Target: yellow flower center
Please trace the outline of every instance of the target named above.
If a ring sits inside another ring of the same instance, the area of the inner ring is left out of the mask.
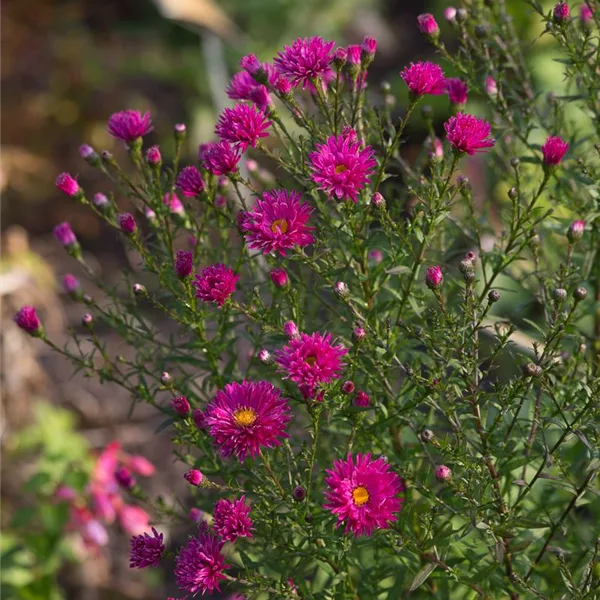
[[[334,168],[336,174],[340,174],[348,170],[348,169],[345,165],[341,164],[337,165],[336,164],[335,170]]]
[[[283,234],[287,232],[289,226],[287,220],[283,219],[276,219],[272,224],[271,229],[273,233],[277,233],[278,229]]]
[[[234,420],[237,425],[241,427],[246,427],[250,426],[255,422],[257,418],[257,414],[254,410],[250,408],[245,407],[237,409],[234,413]]]
[[[352,495],[354,503],[358,506],[362,506],[369,501],[369,494],[367,489],[363,486],[358,486],[352,491]]]
[[[309,366],[313,366],[316,362],[317,358],[315,355],[308,355],[304,360],[304,362],[308,364]]]

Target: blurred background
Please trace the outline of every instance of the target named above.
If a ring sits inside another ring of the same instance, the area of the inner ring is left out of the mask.
[[[127,452],[145,455],[156,467],[156,474],[143,486],[152,494],[167,496],[182,487],[181,466],[171,464],[168,434],[154,434],[161,418],[139,406],[128,420],[129,398],[122,389],[72,374],[71,364],[22,334],[10,319],[22,304],[36,304],[47,328],[59,343],[67,341],[69,327],[79,331],[83,308],[62,293],[61,278],[75,267],[51,234],[54,224],[69,219],[89,259],[106,280],[117,280],[130,258],[91,212],[62,195],[54,186],[55,175],[65,170],[79,176],[89,194],[108,191],[103,180],[79,158],[78,147],[83,143],[118,152],[105,127],[109,114],[128,108],[151,111],[156,130],[164,141],[175,122],[187,123],[189,160],[194,160],[198,143],[211,139],[216,115],[228,101],[223,91],[241,56],[253,51],[263,60],[270,60],[282,46],[300,36],[321,35],[342,44],[359,43],[367,33],[378,40],[377,56],[368,76],[371,89],[387,79],[403,105],[399,72],[407,62],[426,57],[431,51],[414,26],[418,14],[431,11],[442,24],[442,10],[451,3],[440,0],[103,0],[3,0],[2,5],[2,158],[0,181],[2,196],[2,445],[2,593],[5,598],[41,599],[46,598],[90,599],[113,598],[154,600],[177,594],[164,573],[138,573],[127,568],[128,534],[110,527],[109,550],[77,553],[60,542],[64,514],[37,506],[40,494],[50,496],[61,473],[88,469],[94,455],[116,438]],[[542,46],[529,57],[540,92],[560,82],[560,68]],[[523,1],[511,0],[515,22],[528,39],[540,32]],[[449,115],[446,103],[441,97],[434,102],[439,124]],[[424,131],[412,130],[409,146],[423,143]],[[32,535],[38,527],[55,533],[47,539]],[[108,331],[99,330],[109,345],[115,342]],[[444,34],[451,46],[452,31],[445,25]],[[168,532],[183,539],[187,530]],[[164,156],[172,150],[162,143]]]

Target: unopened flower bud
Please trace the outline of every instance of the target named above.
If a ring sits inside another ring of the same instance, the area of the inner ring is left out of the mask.
[[[530,362],[524,365],[522,369],[524,377],[540,377],[543,371],[540,366]]]
[[[433,15],[429,13],[418,15],[417,19],[417,23],[419,31],[426,37],[429,39],[434,40],[438,38],[440,32],[439,27]]]
[[[134,218],[132,214],[128,213],[122,213],[117,216],[117,221],[120,228],[122,232],[129,235],[133,234],[136,230],[137,226]]]
[[[204,413],[199,409],[197,408],[193,410],[192,414],[192,418],[197,428],[201,430],[205,428],[205,418]]]
[[[498,290],[492,289],[488,294],[488,300],[490,303],[494,303],[499,301],[500,297],[500,293]]]
[[[147,292],[147,289],[142,285],[138,283],[137,283],[132,286],[132,288],[133,294],[138,297],[142,297],[146,296]]]
[[[172,379],[171,375],[167,372],[163,372],[161,375],[161,381],[165,386],[169,385],[172,381]]]
[[[267,365],[272,363],[272,357],[270,353],[267,349],[261,349],[258,353],[258,358],[263,364]]]
[[[194,507],[192,508],[191,508],[188,514],[189,519],[193,522],[197,524],[199,524],[202,520],[203,514],[201,510],[195,507]]]
[[[366,392],[362,391],[358,391],[356,395],[354,400],[354,404],[355,406],[365,408],[369,406],[370,402],[370,397]]]
[[[443,12],[444,17],[447,21],[451,23],[455,22],[456,18],[457,10],[455,7],[447,7]]]
[[[353,340],[356,342],[360,342],[365,339],[367,334],[366,330],[362,327],[358,326],[354,328],[353,333]]]
[[[297,486],[293,491],[292,495],[294,500],[298,502],[302,502],[305,498],[306,496],[306,492],[305,488],[301,486]]]
[[[456,14],[456,18],[458,22],[465,22],[468,18],[468,12],[467,10],[463,8],[458,8]]]
[[[103,212],[109,208],[111,203],[107,196],[101,193],[95,193],[92,199],[93,204],[99,211]]]
[[[76,180],[68,173],[62,173],[57,177],[56,182],[56,187],[68,196],[72,198],[76,198],[83,195],[83,192],[80,187]]]
[[[487,76],[484,83],[484,87],[487,94],[491,97],[495,97],[498,93],[498,89],[497,84],[494,78],[490,76]],[[514,160],[516,159],[511,159]]]
[[[175,413],[182,417],[186,417],[190,414],[191,408],[189,402],[185,396],[179,396],[173,398],[170,403],[171,407]]]
[[[386,203],[385,199],[381,193],[377,192],[376,192],[372,195],[371,200],[371,205],[380,210],[384,209],[386,205]]]
[[[295,322],[291,321],[284,322],[283,328],[284,334],[291,339],[299,338],[300,334],[299,330]]]
[[[518,198],[518,192],[516,187],[511,187],[508,192],[508,197],[512,200],[514,200]]]
[[[429,120],[433,117],[434,112],[432,106],[427,104],[422,106],[421,110],[421,114],[424,119]]]
[[[101,159],[99,154],[90,146],[86,144],[84,144],[79,147],[79,152],[81,157],[92,166],[97,166],[101,164]]]
[[[287,272],[282,268],[277,268],[270,271],[270,276],[273,283],[277,288],[286,288],[289,284],[289,278]]]
[[[444,465],[441,465],[436,468],[435,472],[435,476],[438,481],[443,482],[450,480],[452,476],[452,472],[450,468]]]
[[[427,269],[425,278],[425,282],[428,287],[433,290],[438,289],[442,285],[443,281],[443,276],[442,271],[440,266],[432,266]]]
[[[184,475],[184,477],[189,484],[198,487],[203,483],[204,477],[200,470],[194,469],[189,469]]]
[[[554,300],[558,303],[561,303],[565,301],[567,297],[567,291],[563,288],[558,288],[553,291],[553,296]]]
[[[334,292],[341,298],[342,298],[346,297],[349,293],[349,289],[346,283],[341,281],[339,281],[335,283],[334,288]]]
[[[472,272],[474,268],[473,261],[468,259],[469,258],[464,258],[459,264],[459,269],[462,274],[465,275]]]
[[[149,148],[146,152],[146,159],[147,163],[153,166],[157,166],[161,164],[162,160],[160,151],[159,146],[156,145]]]
[[[127,490],[131,490],[136,484],[135,478],[129,470],[125,467],[121,466],[114,473],[115,479],[119,485],[123,488]]]
[[[486,38],[488,34],[489,30],[489,26],[485,25],[486,24],[482,24],[475,27],[475,34],[477,38],[482,39]]]
[[[55,239],[64,247],[68,249],[73,247],[78,246],[78,241],[68,222],[64,222],[54,227],[53,232]]]
[[[564,23],[568,20],[570,15],[570,11],[569,7],[567,3],[562,1],[556,3],[553,9],[553,20],[557,23]]]
[[[342,392],[346,394],[350,394],[354,391],[355,387],[355,385],[352,381],[348,380],[343,383],[341,387]]]
[[[464,273],[463,277],[465,282],[469,284],[473,282],[475,279],[475,272],[472,270]]]
[[[567,237],[570,243],[574,244],[580,241],[583,237],[585,229],[585,221],[581,220],[575,220],[570,226],[567,232]]]
[[[79,297],[81,292],[81,286],[79,281],[74,275],[70,274],[66,274],[63,279],[63,287],[66,293],[75,298]]]
[[[190,276],[193,271],[193,254],[191,251],[179,250],[176,252],[175,269],[176,273],[179,279],[185,279]]]
[[[577,302],[583,301],[586,297],[587,295],[587,291],[585,287],[577,287],[573,295],[575,300]]]
[[[182,123],[177,123],[174,127],[174,134],[176,142],[179,144],[185,139],[186,133],[187,132],[186,125]]]
[[[347,59],[347,52],[346,48],[340,47],[335,52],[333,57],[333,61],[335,66],[338,70],[344,67],[346,63]]]
[[[433,441],[435,437],[435,435],[433,431],[429,429],[424,429],[420,434],[420,438],[423,443],[429,443]]]
[[[36,309],[32,306],[24,306],[14,315],[14,320],[18,327],[34,337],[40,337],[43,333],[43,329],[40,321],[37,315]]]
[[[81,321],[83,325],[89,328],[91,328],[93,324],[93,316],[89,313],[85,313],[82,318],[82,321]]]

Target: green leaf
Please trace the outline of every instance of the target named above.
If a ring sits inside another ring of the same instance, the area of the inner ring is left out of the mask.
[[[413,591],[423,584],[435,569],[436,569],[437,565],[436,563],[429,563],[419,571],[413,580],[409,589],[409,591]]]

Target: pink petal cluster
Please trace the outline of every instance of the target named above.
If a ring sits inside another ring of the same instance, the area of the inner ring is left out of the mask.
[[[236,284],[239,279],[239,275],[236,275],[232,269],[219,263],[205,268],[202,271],[196,278],[193,284],[196,289],[196,296],[206,302],[214,302],[221,308],[225,302],[234,292],[236,288]]]
[[[491,125],[486,121],[469,114],[459,113],[448,120],[444,125],[449,143],[458,151],[472,155],[495,145],[495,140],[490,138],[491,130]]]
[[[145,533],[141,535],[132,537],[130,541],[130,568],[135,568],[139,569],[149,567],[158,567],[163,554],[165,550],[165,546],[163,542],[163,534],[159,532],[152,526],[152,535]]]
[[[253,523],[249,516],[251,508],[245,501],[245,495],[239,499],[229,500],[221,499],[216,503],[213,512],[213,529],[222,539],[233,543],[240,537],[252,537],[252,529]]]
[[[374,530],[388,528],[389,524],[397,520],[397,513],[401,510],[402,500],[399,496],[403,489],[400,477],[390,469],[388,462],[383,458],[372,460],[370,454],[358,454],[354,457],[349,453],[347,459],[335,461],[333,469],[327,471],[328,476],[325,481],[329,489],[325,494],[327,502],[325,507],[338,517],[338,526],[345,522],[345,533],[352,532],[355,537],[372,534]]]
[[[281,438],[286,438],[285,428],[291,417],[287,399],[281,397],[281,391],[265,380],[256,382],[245,380],[240,383],[236,382],[227,385],[217,393],[206,409],[204,415],[204,425],[225,456],[236,456],[242,463],[248,455],[255,457],[259,454],[261,447],[270,448],[280,445]]]
[[[77,239],[68,222],[63,222],[54,227],[53,232],[54,236],[59,243],[64,246],[67,247],[77,244]]]
[[[276,252],[285,257],[286,251],[296,246],[305,247],[313,242],[313,237],[310,232],[313,228],[307,225],[311,212],[309,205],[301,201],[301,196],[299,192],[280,189],[263,193],[262,199],[258,199],[253,209],[241,215],[240,225],[250,248],[261,250],[265,254]]]
[[[440,266],[432,266],[427,269],[425,277],[425,282],[428,288],[433,289],[438,289],[442,285],[443,281],[443,274]]]
[[[110,135],[127,143],[131,142],[145,135],[153,130],[150,113],[147,112],[143,114],[139,111],[131,110],[126,110],[114,114],[109,118],[107,126]]]
[[[439,34],[439,27],[433,15],[429,13],[425,13],[417,16],[417,24],[420,32],[425,35],[429,37]]]
[[[290,46],[285,46],[274,60],[274,64],[277,70],[289,80],[293,87],[301,87],[305,89],[312,86],[315,81],[319,79],[326,81],[332,77],[331,65],[333,58],[333,49],[336,42],[323,40],[319,35],[311,38],[298,39]]]
[[[193,271],[193,254],[191,251],[179,250],[176,253],[175,268],[176,274],[180,279],[184,279],[190,276]]]
[[[466,104],[467,100],[468,87],[467,83],[458,78],[448,78],[446,81],[446,88],[449,99],[452,104],[458,105],[462,105]]]
[[[542,151],[544,164],[550,166],[557,166],[562,160],[569,147],[569,144],[557,136],[549,136],[541,149]]]
[[[220,591],[219,585],[220,581],[226,579],[223,573],[230,565],[226,564],[222,553],[223,541],[207,533],[202,533],[191,539],[179,552],[176,558],[176,566],[174,572],[176,579],[177,586],[188,594],[207,593],[212,594],[213,590]]]
[[[353,131],[354,135],[348,135],[330,136],[324,144],[316,144],[316,151],[309,155],[309,166],[313,173],[312,178],[319,188],[324,191],[330,196],[339,199],[349,199],[356,203],[358,194],[370,180],[369,176],[374,170],[376,163],[374,157],[374,151],[369,145],[361,149],[361,145],[356,139],[356,135]]]
[[[252,75],[247,70],[242,70],[233,76],[227,88],[226,92],[228,97],[234,100],[248,100],[254,103],[260,109],[264,109],[272,103],[267,87],[257,82]],[[274,87],[279,77],[278,71],[269,63],[259,63],[259,67],[266,73],[268,82],[270,86]]]
[[[195,166],[187,166],[180,171],[176,180],[176,186],[180,189],[182,194],[187,197],[194,197],[199,195],[204,191],[205,185],[200,172]]]
[[[285,269],[281,268],[277,268],[270,271],[270,276],[272,281],[277,288],[285,288],[289,283],[289,277]]]
[[[241,153],[240,149],[235,147],[227,142],[212,143],[199,152],[199,157],[202,162],[205,169],[216,175],[225,175],[237,171],[237,166],[241,157]]]
[[[569,7],[567,3],[560,1],[562,2],[557,2],[553,9],[553,18],[558,22],[563,22],[567,20],[570,15],[570,11]]]
[[[32,306],[24,306],[14,315],[14,320],[18,327],[30,334],[38,333],[41,329],[41,323],[37,315],[36,309]]]
[[[439,65],[428,62],[412,63],[401,72],[401,76],[405,82],[409,90],[413,95],[418,96],[427,94],[434,95],[440,95],[446,92],[446,82],[443,71]]]
[[[288,345],[275,352],[275,359],[281,372],[285,374],[285,378],[289,379],[298,385],[306,397],[314,397],[318,387],[322,384],[327,384],[340,377],[344,366],[342,358],[349,351],[343,345],[334,345],[331,334],[324,334],[316,332],[310,335],[302,333],[296,338],[288,340]]]
[[[589,23],[593,18],[593,10],[586,0],[580,7],[580,19],[583,24]]]
[[[56,187],[61,191],[67,195],[73,198],[77,196],[80,192],[80,188],[75,178],[73,178],[70,174],[65,172],[59,175],[56,180]]]
[[[266,130],[271,126],[272,122],[268,120],[264,112],[255,106],[242,103],[237,103],[234,108],[225,108],[221,114],[215,128],[216,135],[223,141],[228,142],[234,146],[244,151],[250,146],[255,147],[260,138],[269,136]]]

